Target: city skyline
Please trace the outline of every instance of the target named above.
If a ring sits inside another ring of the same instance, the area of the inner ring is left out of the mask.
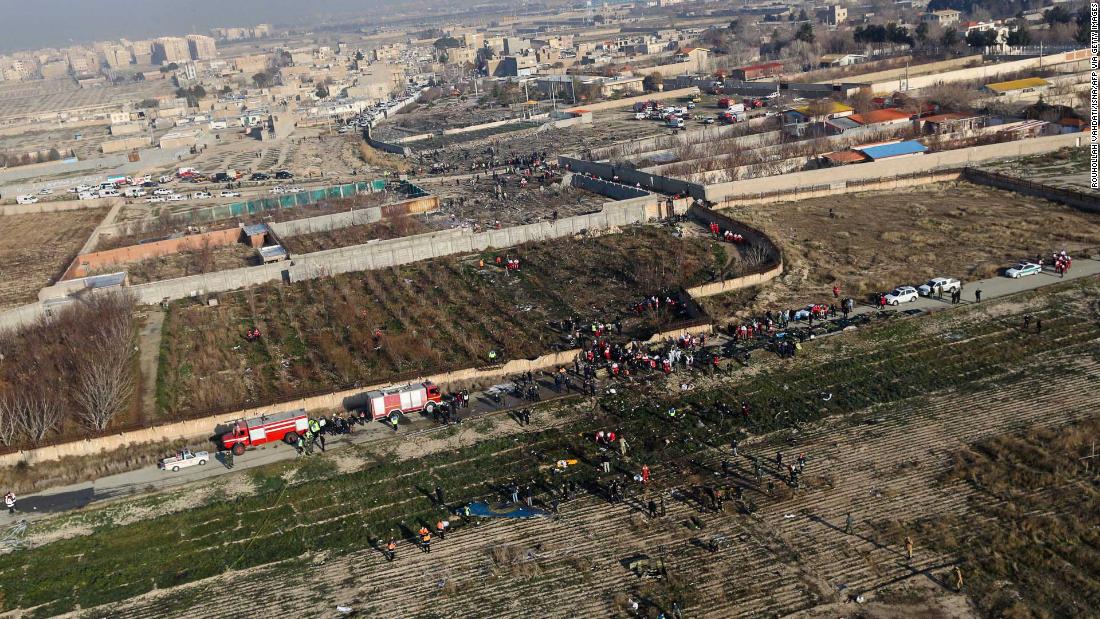
[[[62,47],[121,39],[149,39],[166,36],[182,36],[188,33],[207,34],[212,28],[237,26],[248,27],[261,23],[295,22],[305,19],[325,19],[340,15],[362,14],[372,8],[372,2],[355,2],[351,0],[326,0],[323,11],[315,4],[304,4],[288,0],[242,0],[232,3],[198,0],[189,4],[185,14],[172,16],[173,12],[179,12],[179,6],[164,0],[152,0],[137,5],[129,0],[92,0],[78,4],[65,0],[44,0],[32,4],[3,0],[5,19],[0,24],[0,53]]]

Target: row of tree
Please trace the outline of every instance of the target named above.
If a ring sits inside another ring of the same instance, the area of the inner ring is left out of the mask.
[[[59,161],[62,157],[62,153],[56,148],[52,148],[47,151],[40,151],[32,153],[0,153],[0,167],[14,167],[52,161]]]
[[[85,297],[63,308],[52,318],[45,318],[30,327],[0,334],[0,350],[5,351],[0,366],[0,444],[7,446],[38,445],[55,433],[73,436],[89,430],[98,432],[107,428],[115,418],[131,406],[137,382],[135,351],[135,325],[133,319],[133,297],[122,292]]]

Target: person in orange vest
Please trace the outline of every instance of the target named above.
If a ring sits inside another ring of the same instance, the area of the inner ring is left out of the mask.
[[[438,536],[441,541],[445,539],[445,532],[449,526],[449,522],[441,519],[437,521],[436,528],[436,532]]]
[[[833,291],[834,298],[839,298],[840,290],[840,288],[838,284],[834,284],[832,288],[832,293]]]
[[[650,477],[650,470],[647,464],[643,464],[641,471],[642,480],[643,484],[648,484]]]
[[[430,553],[431,532],[425,527],[422,526],[419,532],[420,538],[421,549],[423,552]]]
[[[386,546],[386,557],[389,562],[393,562],[396,557],[396,550],[397,544],[395,539],[391,538]]]

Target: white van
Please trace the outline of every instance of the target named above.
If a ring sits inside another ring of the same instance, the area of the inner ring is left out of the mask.
[[[78,200],[89,200],[97,198],[96,194],[90,191],[83,191],[78,194]]]
[[[118,197],[121,195],[117,189],[101,189],[99,192],[99,196],[104,198],[109,197]]]
[[[17,196],[16,200],[18,204],[34,204],[38,202],[38,198],[33,195],[21,195]]]

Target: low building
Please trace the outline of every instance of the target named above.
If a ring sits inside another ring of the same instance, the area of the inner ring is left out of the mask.
[[[784,70],[784,65],[780,62],[769,62],[739,67],[730,70],[729,75],[731,79],[743,81],[750,81],[754,80],[780,76]]]
[[[945,27],[951,26],[959,23],[961,14],[959,10],[945,9],[943,10],[931,11],[926,13],[921,16],[921,21],[926,23],[935,24]]]
[[[1043,93],[1049,88],[1050,84],[1047,80],[1036,77],[1033,77],[1001,82],[986,84],[984,88],[989,92],[997,96],[1017,96],[1035,93]]]
[[[863,54],[828,54],[821,56],[819,61],[822,68],[848,66],[863,63],[867,61],[867,56]]]
[[[864,114],[853,114],[848,118],[865,126],[871,125],[885,127],[910,125],[912,122],[912,115],[897,109],[886,108],[888,109],[873,110]]]
[[[912,156],[922,155],[928,150],[926,146],[914,140],[910,140],[853,147],[853,150],[861,152],[871,161],[878,161],[888,159],[893,159]]]
[[[985,116],[957,113],[944,113],[925,117],[919,119],[923,134],[942,134],[963,132],[976,130],[982,126]]]
[[[809,105],[787,110],[783,112],[784,120],[786,124],[798,124],[810,122],[817,122],[830,119],[840,118],[851,116],[854,112],[853,108],[845,104],[836,101],[828,100],[826,105],[819,110],[815,110]]]

